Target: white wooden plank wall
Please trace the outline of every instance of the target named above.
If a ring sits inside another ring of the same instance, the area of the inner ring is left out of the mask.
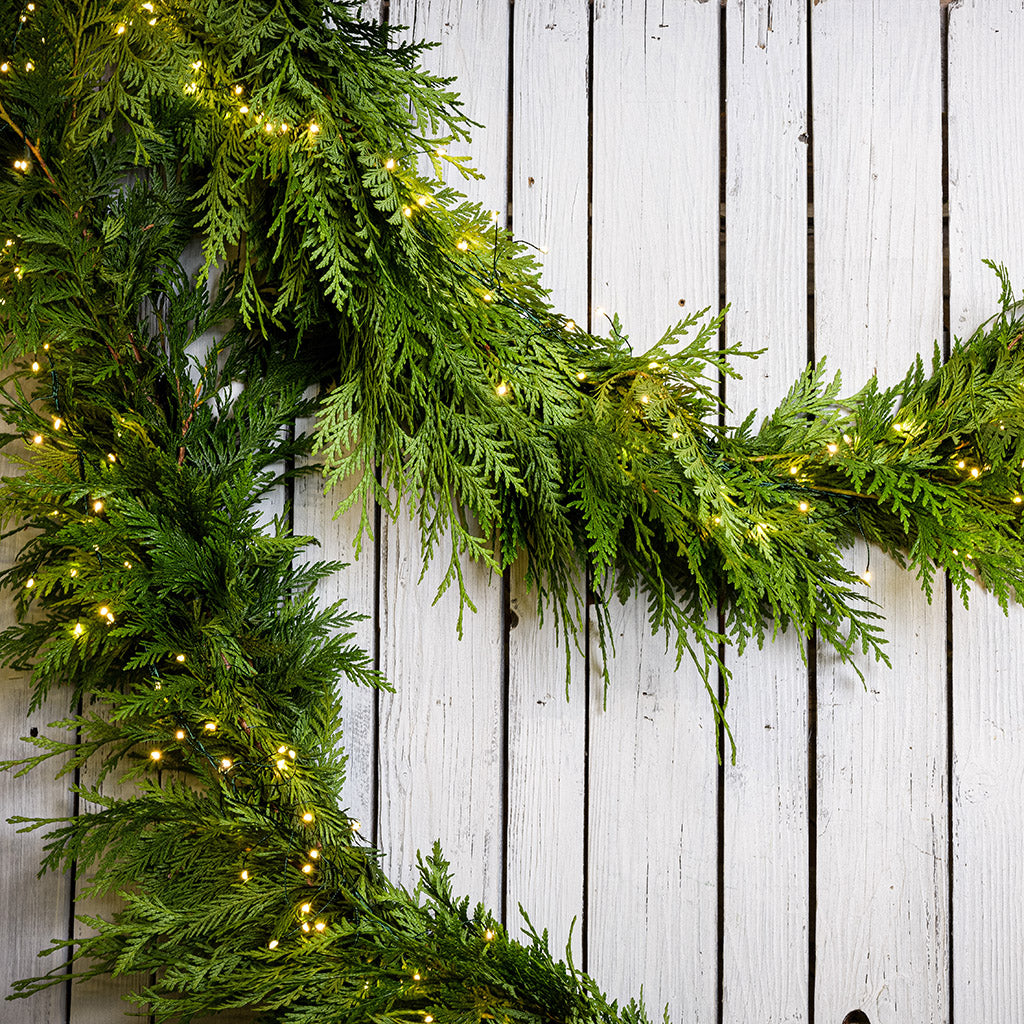
[[[929,608],[912,576],[880,557],[872,560],[871,593],[893,624],[888,652],[894,669],[864,663],[865,682],[826,652],[819,653],[817,679],[817,878],[815,1020],[838,1021],[853,1003],[877,1021],[939,1022],[948,1019],[945,611],[942,590]],[[876,372],[881,386],[897,383],[918,351],[928,356],[942,332],[941,94],[941,15],[932,0],[866,6],[853,0],[830,0],[811,9],[815,256],[815,355],[827,358],[854,387]],[[867,555],[859,545],[852,556],[854,568]]]
[[[726,18],[725,293],[731,306],[726,341],[765,353],[740,367],[742,381],[727,381],[725,392],[733,420],[740,420],[752,409],[769,410],[781,399],[806,362],[808,325],[807,202],[808,123],[806,9],[805,0],[761,0],[731,7]],[[775,1024],[808,1019],[809,896],[808,817],[808,673],[798,639],[789,635],[740,655],[727,650],[725,660],[732,673],[728,714],[738,746],[736,764],[726,767],[724,785],[722,1021],[726,1024]],[[774,254],[766,273],[765,253]]]
[[[1024,616],[1017,605],[1006,619],[988,595],[974,587],[969,612],[953,605],[952,826],[953,852],[953,952],[952,1011],[957,1022],[1024,1020],[1024,985],[1021,951],[1024,947],[1024,721],[1021,703],[1021,643]],[[966,0],[950,9],[948,42],[950,322],[953,333],[964,336],[992,312],[997,294],[995,278],[980,260],[989,258],[1004,262],[1019,289],[1024,286],[1024,242],[1018,227],[1024,214],[1020,167],[1024,156],[1024,77],[1021,73],[1024,27],[1020,5],[1010,0]]]
[[[716,964],[716,777],[714,720],[696,670],[689,663],[674,671],[674,652],[667,651],[664,637],[650,637],[645,607],[638,603],[623,607],[616,602],[610,612],[616,653],[605,703],[597,651],[592,655],[589,790],[588,966],[617,997],[643,992],[658,1015],[667,1002],[675,1019],[713,1020],[715,1004]],[[719,117],[718,78],[719,11],[712,3],[646,4],[641,0],[598,0],[593,9],[593,210],[592,299],[595,305],[621,313],[638,351],[655,343],[665,327],[694,306],[718,308]]]
[[[580,964],[583,952],[585,807],[586,663],[582,644],[572,651],[568,695],[565,686],[565,654],[550,614],[538,631],[536,590],[527,589],[523,559],[511,574],[508,646],[508,683],[506,903],[508,924],[516,926],[521,903],[538,931],[547,927],[552,948],[564,952],[571,933],[573,962]],[[555,308],[586,326],[588,314],[588,83],[589,7],[585,0],[548,0],[517,7],[513,21],[511,192],[514,234],[551,253],[545,260],[545,279]],[[577,583],[584,594],[586,583],[581,573]]]
[[[893,671],[861,661],[867,684],[812,642],[807,664],[793,636],[724,657],[732,676],[729,716],[738,746],[736,765],[716,766],[714,723],[697,673],[648,636],[643,607],[612,608],[616,653],[605,698],[596,643],[572,655],[568,701],[563,653],[550,622],[541,629],[519,565],[503,580],[476,568],[468,573],[476,607],[456,640],[457,596],[432,604],[444,563],[421,575],[417,527],[385,522],[354,565],[322,589],[325,602],[343,595],[369,616],[357,632],[398,691],[392,696],[343,689],[349,776],[343,798],[396,877],[413,884],[415,853],[440,837],[461,890],[490,904],[517,931],[520,902],[561,952],[573,918],[572,953],[618,998],[643,992],[652,1016],[682,1021],[839,1024],[857,1006],[876,1024],[983,1024],[1024,1019],[1024,724],[1019,667],[1020,608],[1007,620],[979,590],[966,613],[939,588],[930,608],[911,578],[875,554],[869,593],[886,611]],[[733,419],[776,403],[809,355],[826,356],[853,391],[874,371],[888,385],[948,327],[962,335],[995,309],[997,283],[980,258],[1002,259],[1024,287],[1020,170],[1024,157],[1024,12],[1018,0],[728,0],[727,6],[692,0],[372,0],[363,10],[444,45],[426,54],[431,68],[458,76],[470,116],[485,123],[470,152],[488,178],[468,190],[523,239],[552,251],[543,259],[556,308],[600,331],[599,307],[620,313],[638,349],[690,309],[731,303],[725,339],[767,351],[724,388]],[[0,978],[37,971],[34,951],[67,931],[72,884],[31,881],[40,843],[3,827],[0,853],[5,943]],[[31,1002],[0,1003],[0,1022],[85,1024],[120,1017],[116,985],[98,984],[69,996],[61,987]],[[294,529],[321,539],[313,556],[351,560],[356,513],[332,520],[335,503],[312,478],[295,484]],[[59,813],[72,805],[63,787],[35,778],[0,777],[0,799],[8,813]],[[2,757],[17,751],[16,737],[57,715],[24,717],[25,683],[5,677]],[[948,171],[944,177],[943,105],[948,74]],[[943,202],[948,191],[949,259],[944,265]],[[849,563],[861,571],[869,555],[858,546]],[[949,276],[948,326],[941,289]]]

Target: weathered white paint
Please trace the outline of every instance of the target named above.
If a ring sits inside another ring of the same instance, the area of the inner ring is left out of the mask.
[[[6,823],[14,815],[45,818],[66,816],[73,812],[73,802],[65,781],[53,779],[60,766],[56,762],[17,779],[12,772],[0,773],[0,872],[3,896],[0,907],[4,943],[0,948],[0,998],[7,995],[10,980],[44,973],[66,958],[62,951],[40,960],[37,955],[53,938],[67,936],[73,884],[71,876],[47,875],[41,881],[36,878],[44,852],[45,830],[19,836],[17,830],[26,826]],[[65,694],[53,694],[45,706],[29,714],[31,691],[27,678],[2,668],[0,675],[3,713],[0,717],[0,760],[25,758],[40,751],[22,740],[34,733],[46,736],[48,723],[68,715]],[[28,1000],[0,1004],[0,1020],[16,1020],[21,1024],[48,1024],[52,1021],[63,1021],[66,1011],[66,987],[59,986]],[[0,539],[0,564],[5,568],[12,563],[27,537],[15,536]],[[15,623],[14,607],[8,591],[0,604],[0,630]],[[6,454],[0,452],[0,475],[13,475],[18,469]]]
[[[860,1006],[873,1021],[940,1022],[948,1018],[945,614],[942,587],[930,608],[910,575],[878,555],[872,562],[871,595],[889,618],[891,670],[861,660],[865,683],[827,651],[818,652],[816,1021],[840,1021],[847,1011]],[[892,4],[831,0],[812,9],[816,356],[827,358],[855,388],[876,371],[883,387],[899,380],[918,351],[928,356],[942,329],[941,111],[941,44],[939,12],[931,0]],[[866,553],[859,545],[850,564],[861,570]]]
[[[725,186],[727,341],[750,350],[767,349],[757,360],[739,363],[743,381],[725,381],[730,420],[740,420],[753,408],[759,409],[758,423],[780,400],[806,362],[807,310],[807,80],[804,0],[741,1],[726,8],[726,175]],[[725,662],[733,674],[727,712],[737,745],[736,764],[726,766],[724,802],[724,862],[723,1021],[727,1024],[781,1024],[808,1019],[808,881],[807,744],[808,676],[798,639],[789,635],[740,655],[728,649]]]
[[[1021,639],[1024,634],[1024,614],[1017,604],[1005,618],[990,595],[975,586],[969,612],[956,605],[953,614],[953,1012],[955,1021],[1007,1021],[1024,1019],[1024,973],[1020,952],[1024,945],[1024,716],[1021,700]],[[1018,289],[1024,284],[1024,245],[1019,228],[1024,214],[1020,167],[1024,158],[1024,13],[1012,0],[968,0],[949,8],[949,102],[950,319],[954,334],[966,336],[995,310],[998,291],[995,276],[981,261],[988,257],[1005,263]]]
[[[536,930],[548,929],[551,948],[564,952],[571,933],[574,963],[581,963],[583,933],[586,703],[585,661],[581,647],[572,649],[570,689],[566,695],[566,657],[549,610],[542,627],[537,612],[537,590],[527,588],[523,559],[510,576],[510,627],[508,635],[508,782],[506,892],[508,924],[517,925],[518,905],[525,907]],[[513,224],[515,235],[551,252],[544,260],[545,278],[555,308],[585,325],[587,310],[587,94],[589,7],[585,1],[548,0],[520,5],[515,9],[513,46],[512,173]],[[581,574],[578,584],[583,594],[585,585]],[[549,101],[557,91],[559,104]]]
[[[716,997],[716,778],[713,719],[695,668],[685,662],[677,672],[663,636],[651,637],[643,604],[612,606],[615,658],[605,705],[596,651],[590,685],[588,966],[615,996],[635,995],[641,985],[655,1017],[667,1002],[675,1020],[714,1021]],[[592,296],[594,304],[622,313],[638,352],[657,341],[664,327],[690,308],[717,307],[719,207],[718,139],[719,125],[718,69],[719,11],[716,4],[658,4],[634,0],[598,0],[594,7],[593,240]]]
[[[414,883],[416,850],[428,851],[435,837],[441,839],[458,889],[498,911],[503,893],[503,687],[502,588],[483,566],[467,566],[466,581],[478,614],[466,612],[464,637],[457,641],[458,595],[454,585],[437,604],[430,604],[448,566],[448,547],[444,544],[421,582],[419,527],[405,519],[383,528],[381,599],[381,666],[397,692],[381,696],[380,755],[380,838],[387,866],[399,881]],[[473,92],[471,117],[491,127],[476,130],[472,151],[474,165],[488,176],[485,182],[466,182],[466,192],[487,206],[504,211],[505,195],[509,10],[506,3],[490,0],[466,8],[456,0],[399,0],[390,7],[391,22],[410,26],[410,37],[441,40],[443,47],[424,56],[429,66],[480,84]]]
[[[878,1024],[914,1021],[1011,1022],[1024,1016],[1022,869],[1024,762],[1017,659],[1022,613],[1005,620],[980,591],[968,613],[953,607],[953,921],[949,921],[945,622],[941,599],[928,609],[911,578],[875,554],[871,595],[885,607],[894,672],[861,661],[869,687],[824,654],[818,658],[816,803],[808,805],[807,674],[791,639],[735,656],[730,716],[739,746],[737,766],[724,769],[721,823],[712,722],[698,677],[687,664],[677,672],[636,607],[613,610],[617,653],[605,706],[595,649],[587,694],[582,655],[573,655],[570,700],[564,700],[562,651],[538,622],[518,569],[509,580],[514,627],[505,631],[501,580],[475,572],[464,641],[456,641],[453,594],[432,606],[441,563],[421,582],[418,531],[406,522],[387,526],[373,544],[321,596],[347,596],[358,610],[381,613],[358,628],[368,646],[379,629],[382,666],[399,692],[382,699],[378,734],[374,695],[344,687],[349,806],[379,840],[399,878],[412,882],[415,852],[441,836],[460,889],[515,918],[520,900],[560,951],[575,915],[574,953],[618,996],[643,992],[655,1016],[666,1001],[679,1022],[717,1019],[718,857],[723,865],[722,1020],[837,1023],[857,1004]],[[736,412],[773,403],[806,357],[806,49],[811,32],[815,218],[816,344],[854,388],[875,368],[888,383],[941,332],[940,6],[931,0],[861,3],[854,0],[727,0],[726,22],[725,288],[732,310],[726,338],[769,350],[726,390]],[[593,4],[593,244],[588,282],[587,65],[591,14],[584,0],[500,0],[391,0],[389,16],[416,37],[443,40],[426,58],[434,69],[459,75],[470,115],[485,122],[470,152],[490,180],[468,186],[486,206],[506,210],[506,169],[510,167],[515,234],[552,250],[545,263],[557,306],[582,324],[597,305],[620,312],[640,349],[685,310],[719,302],[719,5],[715,2],[598,0]],[[996,287],[981,257],[1001,258],[1024,283],[1020,178],[1024,140],[1024,11],[1017,0],[962,0],[949,6],[949,155],[951,322],[961,335],[995,308]],[[70,880],[33,881],[41,837],[15,837],[3,826],[0,980],[50,966],[31,954],[68,928]],[[330,520],[337,494],[325,499],[313,479],[295,484],[295,528],[320,537],[318,556],[348,559],[354,519]],[[0,802],[7,813],[62,814],[71,806],[67,793],[39,773],[24,780],[0,775]],[[24,719],[24,682],[5,677],[0,757],[18,749],[15,738],[59,715],[59,707]],[[0,1022],[47,1024],[65,1019],[63,986],[30,1002],[0,1003]],[[70,1024],[120,1018],[115,984],[76,991]],[[816,810],[816,886],[809,879],[810,811]],[[807,979],[810,952],[816,965],[813,1008]]]

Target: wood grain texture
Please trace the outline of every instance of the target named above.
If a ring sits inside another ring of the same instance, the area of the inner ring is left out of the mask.
[[[415,851],[427,851],[437,837],[452,863],[456,890],[497,910],[501,906],[504,883],[504,749],[502,588],[482,566],[468,566],[467,585],[478,612],[466,612],[464,637],[457,641],[458,595],[450,590],[437,604],[432,602],[447,565],[446,545],[419,582],[422,565],[418,527],[406,515],[382,529],[381,635],[382,667],[397,693],[381,697],[380,742],[380,842],[393,878],[408,885],[415,881]],[[423,57],[432,70],[459,77],[467,94],[467,113],[488,127],[476,131],[471,152],[474,165],[488,176],[485,181],[467,183],[466,192],[491,208],[503,210],[506,202],[509,7],[497,0],[465,5],[452,0],[399,0],[390,5],[391,23],[409,26],[408,37],[438,40],[443,44]]]
[[[953,1012],[956,1022],[1024,1020],[1024,971],[1019,951],[1024,947],[1024,744],[1020,647],[1024,621],[1021,605],[1013,603],[1006,618],[988,594],[975,587],[969,611],[953,603]],[[953,333],[966,336],[995,310],[999,291],[993,273],[980,262],[987,257],[1005,263],[1018,289],[1024,284],[1024,244],[1020,231],[1024,210],[1020,171],[1024,152],[1024,10],[1012,0],[967,0],[950,8],[948,46],[950,316]]]
[[[855,1006],[875,1021],[945,1022],[949,1013],[947,887],[945,617],[941,590],[930,608],[912,576],[880,556],[872,561],[871,595],[887,616],[892,671],[861,659],[865,682],[825,650],[818,656],[816,1021],[838,1022]],[[876,371],[882,386],[899,381],[916,352],[928,354],[942,330],[941,139],[941,25],[936,4],[922,0],[895,5],[832,0],[812,8],[816,350],[856,388]],[[863,570],[867,554],[858,546],[849,564]]]
[[[713,717],[697,671],[687,662],[677,670],[662,636],[651,637],[642,601],[611,608],[615,653],[605,704],[598,653],[592,651],[589,807],[588,967],[615,996],[632,996],[641,988],[655,1018],[666,1003],[674,1020],[714,1021],[716,1012],[717,862],[715,740]],[[600,0],[594,5],[592,302],[621,314],[636,351],[644,351],[684,311],[717,305],[719,244],[718,187],[719,104],[718,87],[719,6],[688,1],[669,5],[638,0]]]
[[[508,790],[506,890],[508,924],[515,927],[520,903],[538,930],[548,929],[552,952],[560,956],[572,934],[574,963],[582,962],[586,703],[585,658],[574,648],[570,666],[571,681],[566,693],[566,656],[549,609],[542,626],[538,612],[536,587],[528,589],[523,559],[510,575],[510,627],[508,637]],[[587,97],[589,7],[585,1],[546,0],[519,4],[515,9],[513,47],[512,182],[513,222],[516,236],[552,251],[545,259],[545,278],[555,308],[585,325],[587,313],[587,201],[588,120]],[[582,573],[577,584],[584,593]]]
[[[726,173],[725,186],[727,342],[766,351],[754,361],[741,362],[742,381],[726,380],[729,422],[739,422],[753,407],[760,410],[759,420],[778,403],[806,362],[807,305],[807,160],[808,156],[806,4],[801,0],[738,0],[726,10]],[[724,824],[723,1021],[727,1024],[779,1024],[808,1019],[809,844],[807,795],[808,677],[798,638],[788,635],[741,654],[729,648],[724,657],[732,675],[727,713],[738,746],[736,763],[725,767]]]
[[[4,1002],[14,980],[44,973],[67,960],[63,951],[42,959],[37,955],[54,941],[68,938],[73,881],[70,875],[49,875],[36,879],[44,853],[46,829],[18,835],[18,830],[26,826],[7,823],[11,816],[53,818],[71,815],[74,805],[67,779],[53,779],[61,764],[56,759],[17,779],[13,771],[0,773],[0,883],[4,897],[0,903],[0,924],[5,939],[0,946],[0,1020],[16,1020],[21,1024],[46,1024],[66,1018],[66,986],[58,986],[27,1000]],[[0,761],[18,759],[39,753],[39,749],[23,740],[35,735],[63,736],[47,724],[68,715],[67,694],[56,693],[39,709],[29,712],[32,693],[28,676],[0,667],[0,689],[3,712],[0,716]],[[14,564],[28,535],[0,537],[0,571]],[[16,624],[14,593],[4,590],[0,599],[0,630]],[[21,471],[6,452],[0,452],[0,476],[14,476]],[[10,429],[0,421],[0,431]]]
[[[346,611],[366,616],[354,626],[353,641],[373,658],[376,650],[376,593],[379,551],[376,537],[364,531],[358,556],[355,542],[360,529],[361,506],[357,504],[335,519],[336,511],[351,493],[355,482],[348,481],[325,494],[320,474],[297,478],[294,489],[294,534],[316,537],[317,546],[307,548],[302,557],[310,561],[342,561],[348,567],[318,585],[317,598],[322,608],[344,599]],[[362,833],[369,842],[375,842],[377,717],[375,689],[356,686],[344,678],[338,680],[338,691],[341,699],[342,743],[346,759],[346,772],[341,795],[342,806],[362,824]],[[314,425],[312,421],[299,421],[297,430],[311,432]],[[370,532],[373,528],[373,502],[368,509]]]

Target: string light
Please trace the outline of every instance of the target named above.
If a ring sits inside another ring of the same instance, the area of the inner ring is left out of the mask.
[[[300,908],[300,913],[307,914],[311,912],[311,904],[307,903],[303,903]]]
[[[227,771],[232,767],[232,762],[230,758],[224,757],[220,762],[222,770]]]
[[[26,587],[28,588],[32,588],[35,584],[35,579],[30,577],[27,581],[26,583]]]
[[[798,474],[799,470],[798,466],[792,464],[789,469],[789,473],[794,476]]]
[[[469,242],[463,239],[456,243],[456,248],[461,251],[466,251],[469,247]]]
[[[314,135],[320,133],[320,126],[315,123],[311,123],[308,129],[309,133]]]
[[[116,463],[116,455],[113,453],[108,453],[107,458],[109,463]]]
[[[307,824],[311,824],[314,820],[314,816],[312,812],[307,811],[302,814],[302,821]]]
[[[485,292],[482,297],[484,302],[491,302],[494,296],[489,292]]]
[[[103,512],[105,506],[103,501],[99,499],[93,502],[93,511],[98,514]]]
[[[495,936],[493,931],[491,929],[487,929],[484,934],[485,941],[489,942],[493,940]]]
[[[37,445],[43,444],[44,440],[43,436],[39,434],[35,434],[33,438],[33,443]]]
[[[26,62],[25,68],[26,72],[30,72],[34,70],[35,66],[33,62],[30,60]]]
[[[248,881],[250,876],[248,870],[243,869],[240,874],[241,881]]]
[[[273,950],[277,948],[279,944],[279,940],[273,938],[268,944],[268,949]]]
[[[827,452],[831,455],[835,455],[838,451],[838,445],[834,443],[829,443],[826,447]]]
[[[289,749],[288,756],[293,760],[295,760],[297,756],[297,752],[293,749]]]
[[[0,66],[0,72],[5,74],[9,72],[10,66],[8,62],[3,62]]]
[[[118,24],[116,28],[116,34],[120,35],[124,34],[126,30],[126,26],[123,24]]]
[[[405,206],[403,209],[403,213],[406,218],[411,218],[413,212],[411,206]]]
[[[83,627],[80,622],[75,625],[73,632],[75,636],[80,636],[83,632]]]
[[[246,114],[250,111],[249,110],[248,106],[244,105],[239,108],[239,112],[242,114]]]
[[[107,617],[110,613],[108,606],[103,606],[99,608],[98,614],[102,617]]]
[[[182,653],[176,654],[175,660],[179,663],[184,663],[186,660],[186,656]]]
[[[276,760],[276,766],[278,770],[284,770],[287,766],[287,762],[284,758]]]
[[[419,206],[423,207],[427,206],[429,201],[429,197],[425,196],[420,196],[417,200]]]
[[[315,849],[311,849],[308,854],[311,859],[315,860],[319,858],[319,851]]]
[[[980,470],[976,467],[972,467],[970,472],[972,477],[977,479],[980,475]]]
[[[150,756],[154,761],[159,761],[162,756],[162,752],[155,749],[151,751]]]
[[[799,511],[806,513],[810,508],[809,504],[805,501],[801,501],[798,505]]]
[[[54,430],[60,430],[63,424],[63,420],[58,416],[53,417],[52,425]]]
[[[587,376],[586,372],[581,370],[576,375],[577,381],[584,381]]]
[[[491,222],[495,223],[499,220],[500,214],[499,210],[493,210],[490,215]]]
[[[961,469],[965,468],[966,464],[964,460],[959,460],[957,463],[957,468]]]
[[[309,933],[311,929],[308,922],[303,922],[301,926],[302,932]]]
[[[421,976],[419,972],[415,972],[412,976],[413,980],[417,982],[421,980]]]
[[[430,1013],[425,1014],[423,1019],[425,1024],[433,1024],[434,1018]]]
[[[673,431],[671,435],[672,439],[678,439],[680,435],[678,431]]]
[[[125,568],[130,570],[132,567],[132,563],[129,561],[125,560],[123,564]]]
[[[394,159],[389,159],[385,162],[384,166],[386,170],[393,170],[395,166],[395,163]]]
[[[871,570],[865,569],[861,575],[861,579],[867,584],[871,584],[872,576]],[[954,554],[956,553],[954,550]]]
[[[241,95],[243,92],[243,86],[237,84],[234,88],[234,95]]]
[[[1021,504],[1024,500],[1024,496],[1019,494],[1015,494],[1013,498],[1013,504]]]
[[[186,735],[185,730],[180,729],[176,731],[175,736],[176,740],[181,741],[185,739]]]
[[[498,396],[505,396],[509,390],[508,386],[505,382],[501,382],[496,388],[496,392]]]
[[[215,722],[212,721],[205,723],[204,728],[207,731],[212,732],[216,731],[217,726]]]
[[[650,400],[648,395],[644,394],[639,399],[642,404],[648,404]]]

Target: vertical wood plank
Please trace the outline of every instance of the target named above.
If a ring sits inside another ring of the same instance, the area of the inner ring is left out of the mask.
[[[72,880],[70,876],[51,875],[36,879],[44,852],[44,831],[17,835],[20,826],[6,823],[9,816],[61,817],[72,813],[73,804],[66,780],[52,778],[60,766],[55,761],[17,779],[12,772],[0,773],[0,867],[4,893],[2,911],[4,941],[0,947],[0,1000],[9,994],[11,981],[47,972],[65,959],[63,952],[41,959],[36,955],[54,940],[68,937]],[[31,691],[27,677],[4,668],[0,673],[4,712],[0,720],[0,760],[15,759],[38,753],[38,749],[21,741],[24,736],[48,734],[47,724],[67,715],[66,694],[56,694],[41,708],[29,714]],[[0,1004],[0,1018],[25,1024],[47,1024],[65,1019],[67,990],[63,984],[26,1000]],[[0,539],[0,565],[4,570],[13,564],[25,538],[14,536]],[[0,601],[0,628],[5,629],[16,623],[13,595],[5,590]],[[14,475],[19,470],[5,452],[0,452],[0,476]]]
[[[458,595],[451,590],[438,602],[432,603],[447,561],[445,545],[422,579],[418,525],[403,518],[382,528],[381,637],[382,667],[397,693],[381,697],[380,740],[380,843],[394,880],[414,884],[416,850],[427,852],[438,837],[452,866],[456,890],[497,910],[503,895],[503,803],[504,753],[502,587],[483,566],[466,565],[466,581],[478,612],[466,612],[463,639],[457,640]],[[442,45],[423,56],[430,69],[457,76],[468,99],[468,114],[487,126],[476,131],[471,152],[474,165],[488,176],[485,181],[464,183],[470,197],[502,211],[506,204],[508,4],[505,0],[487,0],[467,6],[452,0],[395,0],[389,9],[392,23],[409,26],[408,38],[438,40]]]
[[[588,967],[615,996],[627,997],[642,989],[655,1018],[666,1003],[674,1020],[713,1021],[716,1015],[717,807],[714,722],[702,683],[691,664],[676,665],[661,636],[652,638],[641,601],[612,608],[615,653],[605,704],[597,652],[592,652],[589,817]],[[685,1],[671,5],[641,0],[597,0],[594,6],[592,302],[621,314],[636,351],[643,351],[685,310],[717,305],[719,256],[719,103],[718,88],[719,6]]]
[[[817,880],[815,1021],[832,1024],[858,1005],[874,1021],[945,1021],[948,1017],[946,762],[945,616],[941,593],[930,608],[911,575],[881,557],[872,561],[871,596],[888,616],[892,670],[862,661],[865,682],[823,650],[818,657]],[[898,381],[917,352],[929,353],[942,328],[941,147],[941,44],[939,11],[930,0],[894,4],[832,0],[812,8],[816,351],[857,386],[876,371],[883,386]],[[851,564],[863,569],[867,553],[858,546]]]
[[[1020,605],[1012,604],[1007,618],[984,590],[974,587],[969,612],[953,599],[953,1012],[956,1022],[1024,1019],[1024,968],[1019,951],[1024,947],[1024,865],[1021,836],[1024,832],[1024,722],[1021,711],[1019,654],[1024,618]],[[1020,231],[1024,210],[1020,173],[1024,136],[1024,13],[1015,0],[965,0],[949,9],[948,61],[950,314],[952,333],[965,338],[997,309],[997,281],[981,259],[990,258],[1005,264],[1018,290],[1024,285],[1024,251]]]
[[[316,537],[318,544],[307,549],[302,556],[309,561],[340,561],[348,564],[345,569],[319,584],[317,590],[318,604],[324,608],[343,598],[347,611],[367,616],[354,626],[354,641],[373,658],[376,646],[377,538],[364,532],[358,556],[355,547],[362,511],[359,503],[335,519],[335,512],[352,491],[355,482],[349,481],[324,494],[322,477],[316,475],[297,478],[294,489],[294,534]],[[339,679],[337,684],[341,698],[342,743],[347,761],[341,797],[343,808],[363,825],[362,833],[368,841],[373,842],[375,800],[377,723],[375,690],[356,686],[346,679]],[[297,430],[312,432],[313,421],[298,421]],[[373,503],[368,511],[371,531],[373,527]]]
[[[767,349],[757,360],[739,364],[744,380],[725,382],[730,422],[738,422],[754,407],[762,418],[776,406],[806,362],[807,304],[807,174],[806,3],[800,0],[739,0],[728,5],[726,16],[726,173],[725,186],[727,341],[752,350]],[[737,744],[736,763],[725,768],[723,1011],[724,1024],[781,1024],[809,1018],[808,963],[808,678],[798,638],[787,635],[741,654],[727,648],[726,663],[732,673],[727,713]]]
[[[549,613],[541,627],[535,590],[527,589],[522,563],[511,573],[508,705],[508,811],[506,885],[509,925],[516,924],[516,906],[521,904],[538,930],[548,929],[551,949],[557,956],[567,945],[572,920],[573,961],[581,963],[583,898],[586,685],[584,656],[575,648],[572,653],[569,692],[565,692],[566,658]],[[589,10],[586,0],[540,0],[515,7],[513,48],[512,195],[515,234],[535,245],[551,249],[543,277],[556,309],[586,324],[587,286],[587,198],[588,112],[587,94]]]

